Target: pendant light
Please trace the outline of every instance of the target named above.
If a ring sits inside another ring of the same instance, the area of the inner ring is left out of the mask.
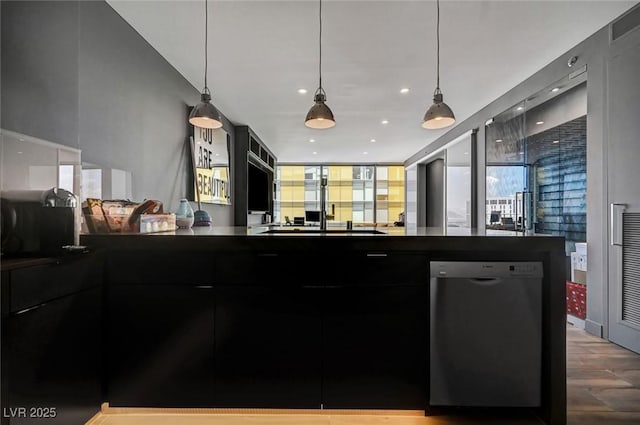
[[[424,116],[422,127],[428,129],[439,129],[447,127],[455,123],[455,117],[450,107],[443,102],[443,96],[439,86],[439,69],[440,47],[439,35],[440,21],[440,11],[439,0],[436,0],[437,8],[437,82],[433,100],[434,102],[427,111]]]
[[[201,97],[201,101],[192,110],[189,116],[189,123],[197,127],[211,129],[221,128],[223,126],[221,116],[218,110],[210,103],[211,99],[211,94],[207,84],[208,50],[208,2],[205,0],[205,61],[204,84],[204,88]]]
[[[335,120],[332,112],[329,107],[325,104],[326,100],[326,94],[322,86],[322,78],[321,74],[322,66],[322,0],[320,0],[319,3],[319,86],[315,93],[314,98],[315,103],[310,109],[306,116],[305,125],[308,127],[316,129],[326,129],[335,126]]]

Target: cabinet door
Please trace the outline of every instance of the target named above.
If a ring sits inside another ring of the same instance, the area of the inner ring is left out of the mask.
[[[213,399],[214,303],[213,289],[208,287],[156,285],[125,286],[109,287],[108,348],[107,370],[108,374],[108,401],[114,406],[167,407],[187,407],[210,406]]]
[[[371,286],[367,287],[329,287],[324,290],[323,297],[324,314],[323,323],[323,403],[326,408],[425,409],[426,400],[427,376],[427,295],[426,286],[411,286],[397,287]]]
[[[2,416],[10,415],[9,407],[14,408],[25,407],[27,418],[12,417],[8,423],[15,424],[59,424],[63,425],[84,423],[99,410],[101,400],[101,292],[97,287],[76,294],[58,299],[28,310],[23,310],[3,319],[5,327],[2,344],[7,345],[2,353],[8,357],[1,360],[8,366],[3,370],[8,376],[8,405]],[[32,412],[36,416],[49,415],[48,417],[29,417]],[[34,412],[29,408],[45,408]],[[55,408],[54,414],[49,408]]]
[[[318,288],[245,286],[241,287],[216,287],[216,352],[215,361],[216,391],[216,405],[222,407],[305,408],[316,408],[320,407],[321,328],[320,317],[317,311],[315,297],[320,296]]]

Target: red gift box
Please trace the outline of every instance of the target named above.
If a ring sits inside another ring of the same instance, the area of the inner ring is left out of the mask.
[[[586,285],[569,281],[566,281],[566,297],[567,313],[582,319],[586,319]]]

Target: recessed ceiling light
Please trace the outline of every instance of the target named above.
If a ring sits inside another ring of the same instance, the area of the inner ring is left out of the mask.
[[[17,154],[22,154],[23,152],[22,151],[18,151]]]
[[[300,94],[305,94],[307,93],[307,89],[301,88],[296,91]]]
[[[215,156],[217,156],[217,157],[221,155],[218,153],[216,153]]]
[[[314,143],[315,141],[315,139],[309,139],[310,144],[311,143]]]
[[[540,125],[544,124],[544,121],[540,121],[536,122],[536,125]]]
[[[464,152],[464,155],[468,155],[469,153],[468,152]]]
[[[318,153],[315,151],[312,153],[315,155]]]
[[[554,93],[560,90],[560,88],[556,87],[552,89],[551,88],[551,92],[555,92]]]
[[[525,107],[519,106],[515,109],[519,111],[520,111],[524,109],[524,108]]]
[[[371,143],[375,143],[376,141],[376,139],[371,139],[370,141]]]
[[[501,139],[496,139],[495,142],[497,143],[501,143],[504,141]]]
[[[556,144],[560,143],[559,142],[559,140],[555,140],[551,143]]]
[[[363,154],[366,155],[369,153],[366,151],[364,151]]]
[[[384,126],[385,125],[389,123],[389,121],[385,119],[386,120],[382,120],[381,122]]]
[[[524,152],[521,152],[518,154],[523,155],[524,155]]]
[[[401,94],[405,94],[409,92],[410,91],[409,88],[402,88],[400,91]]]
[[[22,138],[19,139],[20,142],[24,142],[26,140]]]

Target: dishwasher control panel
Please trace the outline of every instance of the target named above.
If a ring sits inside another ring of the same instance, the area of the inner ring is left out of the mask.
[[[522,277],[539,278],[543,277],[543,266],[542,262],[510,262],[506,261],[502,262],[470,261],[434,261],[430,263],[430,276],[433,278],[493,278]]]

